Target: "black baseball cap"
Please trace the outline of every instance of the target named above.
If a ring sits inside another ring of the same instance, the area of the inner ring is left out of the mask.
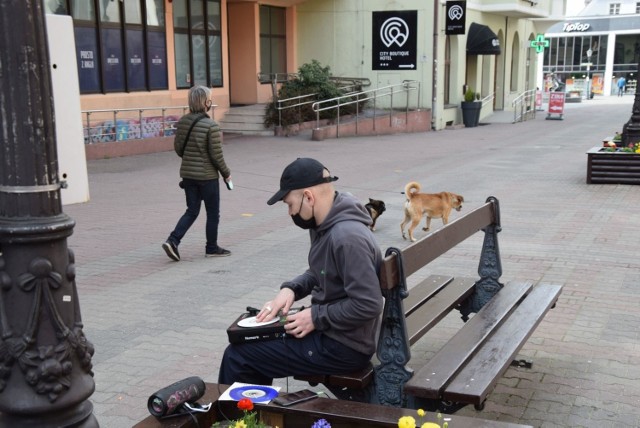
[[[328,169],[324,167],[321,163],[314,159],[310,158],[298,158],[284,169],[280,181],[280,189],[268,200],[267,204],[272,205],[281,200],[292,190],[307,188],[320,184],[336,181],[339,177],[323,177],[323,171]]]

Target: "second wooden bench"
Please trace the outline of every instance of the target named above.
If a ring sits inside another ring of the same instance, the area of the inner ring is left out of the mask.
[[[322,383],[339,398],[401,407],[405,406],[451,413],[471,403],[478,409],[482,409],[487,396],[510,365],[531,366],[528,362],[513,360],[549,309],[554,306],[561,292],[562,285],[542,284],[519,280],[501,284],[502,269],[497,236],[501,229],[498,199],[490,196],[484,205],[464,215],[402,250],[391,248],[387,250],[381,271],[380,284],[385,300],[376,356],[378,361],[361,372],[344,375],[297,377],[313,384]],[[479,231],[485,232],[478,268],[479,278],[432,275],[408,289],[407,279],[437,258]],[[422,367],[415,373],[406,366],[411,357],[410,348],[454,309],[459,310],[465,323],[457,333]]]

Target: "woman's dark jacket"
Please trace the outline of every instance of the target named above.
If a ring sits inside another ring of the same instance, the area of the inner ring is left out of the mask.
[[[178,123],[174,144],[175,151],[182,159],[180,170],[180,176],[187,179],[202,180],[218,179],[220,174],[223,178],[229,177],[231,173],[224,160],[222,148],[220,128],[216,122],[203,113],[189,113],[181,118]],[[188,143],[186,140],[187,134],[193,122],[199,118],[201,118],[192,129]]]

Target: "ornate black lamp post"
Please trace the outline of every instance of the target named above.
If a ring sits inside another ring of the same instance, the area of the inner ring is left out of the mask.
[[[98,427],[89,399],[94,390],[91,359],[94,350],[83,334],[75,277],[74,255],[67,247],[67,237],[73,233],[74,221],[62,212],[56,148],[52,92],[44,14],[41,1],[1,0],[0,5],[0,427]]]
[[[623,147],[640,142],[640,88],[636,87],[634,102],[632,109],[632,115],[628,122],[623,126],[622,139],[621,139]],[[638,71],[637,75],[640,75],[640,45],[636,47],[636,56],[638,59]]]

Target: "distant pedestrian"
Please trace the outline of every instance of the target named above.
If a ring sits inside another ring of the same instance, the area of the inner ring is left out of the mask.
[[[624,94],[626,85],[626,80],[624,76],[622,76],[618,79],[617,83],[618,91],[618,96],[622,96]]]
[[[231,252],[218,246],[218,231],[220,212],[220,194],[219,177],[222,176],[226,183],[231,183],[231,173],[225,162],[223,155],[220,129],[217,123],[207,115],[213,103],[210,89],[203,86],[194,86],[188,93],[189,112],[178,121],[174,147],[175,151],[182,159],[180,170],[180,187],[184,189],[187,209],[162,247],[170,258],[175,261],[180,261],[178,247],[182,239],[197,218],[203,201],[206,209],[206,238],[205,257],[229,256]]]

